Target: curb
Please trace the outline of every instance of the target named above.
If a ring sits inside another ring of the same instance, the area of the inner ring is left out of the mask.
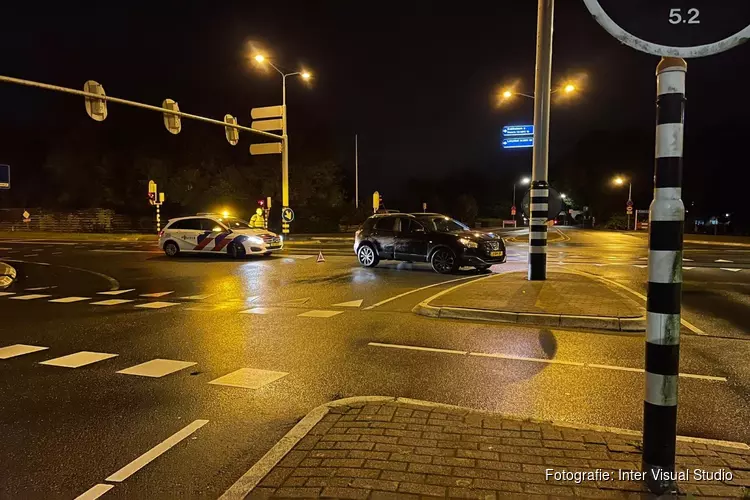
[[[0,290],[6,289],[16,280],[17,274],[15,268],[8,264],[4,262],[0,262]]]
[[[439,318],[475,320],[559,327],[596,329],[640,334],[646,330],[646,317],[580,316],[559,314],[529,313],[444,306],[431,306],[426,301],[416,305],[411,311],[417,314],[434,318]]]
[[[325,403],[313,409],[304,417],[241,477],[220,496],[218,500],[243,500],[257,485],[287,454],[304,437],[335,407],[362,405],[369,403],[384,403],[393,402],[429,408],[440,408],[464,415],[470,413],[493,416],[516,421],[551,425],[573,429],[613,433],[633,437],[642,437],[642,432],[626,429],[586,424],[574,424],[569,422],[528,418],[447,404],[392,396],[361,396],[341,399]],[[746,450],[750,450],[750,446],[746,443],[681,436],[677,436],[677,441],[729,447]]]

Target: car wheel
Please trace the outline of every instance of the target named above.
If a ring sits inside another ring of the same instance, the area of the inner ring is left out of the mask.
[[[455,253],[448,248],[439,248],[432,254],[431,263],[433,270],[441,274],[449,274],[456,271],[458,269],[458,265]]]
[[[163,247],[165,254],[169,257],[176,257],[179,253],[179,248],[177,244],[173,242],[169,241],[169,242],[165,243],[164,247]]]
[[[374,267],[379,263],[379,259],[375,252],[374,248],[368,244],[364,244],[360,246],[357,254],[359,262],[362,266],[367,267]]]
[[[240,243],[235,242],[230,245],[229,249],[229,253],[231,257],[237,259],[243,258],[247,255],[244,246]]]

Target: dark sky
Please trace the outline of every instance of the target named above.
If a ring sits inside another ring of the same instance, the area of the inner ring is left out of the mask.
[[[159,105],[166,96],[179,102],[181,110],[220,118],[229,111],[247,125],[250,107],[280,104],[280,77],[274,73],[263,74],[250,63],[249,47],[261,48],[283,67],[292,70],[305,66],[316,75],[310,87],[291,79],[288,86],[289,124],[293,158],[303,147],[329,148],[349,169],[353,168],[353,136],[359,133],[362,193],[406,180],[410,176],[437,178],[467,168],[506,175],[530,172],[531,150],[503,151],[500,147],[500,128],[506,124],[531,123],[533,101],[522,99],[497,110],[494,97],[499,86],[516,82],[518,91],[533,92],[536,16],[535,0],[450,3],[423,1],[346,2],[342,1],[232,2],[118,2],[116,7],[81,7],[109,2],[84,2],[57,8],[4,6],[0,26],[0,70],[1,74],[79,88],[90,78],[101,82],[108,94]],[[577,77],[582,92],[574,100],[552,104],[551,168],[590,133],[640,130],[653,137],[655,68],[659,59],[620,45],[591,19],[581,0],[558,0],[555,19],[553,85]],[[692,171],[704,189],[720,190],[727,175],[746,168],[744,145],[737,140],[749,133],[745,124],[750,105],[745,96],[750,44],[723,54],[689,62],[687,128],[688,151],[693,153]],[[14,89],[7,85],[0,87],[0,124],[64,123],[63,110],[83,113],[83,104],[68,96],[42,95],[43,91]],[[651,189],[652,161],[632,165],[631,174],[645,194]],[[139,117],[156,131],[162,120],[146,113]],[[619,154],[610,150],[600,158],[602,171],[609,169],[607,156]],[[112,105],[108,120],[117,120],[119,111]],[[250,141],[244,136],[240,146],[246,148]],[[57,108],[60,100],[72,102]]]

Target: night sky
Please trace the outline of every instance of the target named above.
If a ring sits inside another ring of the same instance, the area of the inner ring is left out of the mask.
[[[498,110],[495,95],[501,86],[515,82],[517,91],[532,93],[535,55],[536,2],[532,0],[498,1],[481,3],[393,2],[301,2],[129,2],[86,10],[82,7],[4,7],[0,24],[0,74],[79,88],[90,78],[101,82],[108,94],[159,105],[167,96],[179,102],[181,110],[221,118],[228,112],[247,125],[251,107],[281,104],[280,76],[259,71],[250,58],[252,48],[260,49],[286,70],[308,69],[316,75],[310,86],[295,78],[288,83],[289,129],[293,156],[303,148],[324,148],[352,171],[354,133],[360,134],[361,193],[398,188],[410,177],[437,179],[468,168],[507,178],[530,172],[531,150],[503,151],[499,145],[502,125],[532,122],[533,101],[521,98]],[[616,42],[590,17],[581,0],[558,0],[555,19],[553,85],[574,77],[582,91],[575,99],[552,104],[551,177],[555,179],[555,164],[591,134],[638,130],[653,138],[655,70],[658,58],[637,52]],[[716,56],[689,61],[686,163],[686,186],[714,193],[718,204],[729,179],[747,179],[746,120],[750,105],[746,97],[750,44]],[[76,98],[2,85],[0,89],[0,125],[40,125],[65,121],[64,112],[84,113]],[[628,172],[644,206],[652,186],[652,142]],[[610,172],[610,159],[633,146],[625,141],[600,153],[602,172]],[[144,113],[137,132],[163,130],[160,118]],[[111,106],[108,120],[118,120],[118,108]],[[250,140],[244,135],[239,146],[246,148]],[[186,122],[183,127],[204,126]]]

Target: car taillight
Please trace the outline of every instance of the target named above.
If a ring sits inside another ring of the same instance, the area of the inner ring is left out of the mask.
[[[158,234],[159,237],[162,237],[164,233],[164,230],[161,230]]]

